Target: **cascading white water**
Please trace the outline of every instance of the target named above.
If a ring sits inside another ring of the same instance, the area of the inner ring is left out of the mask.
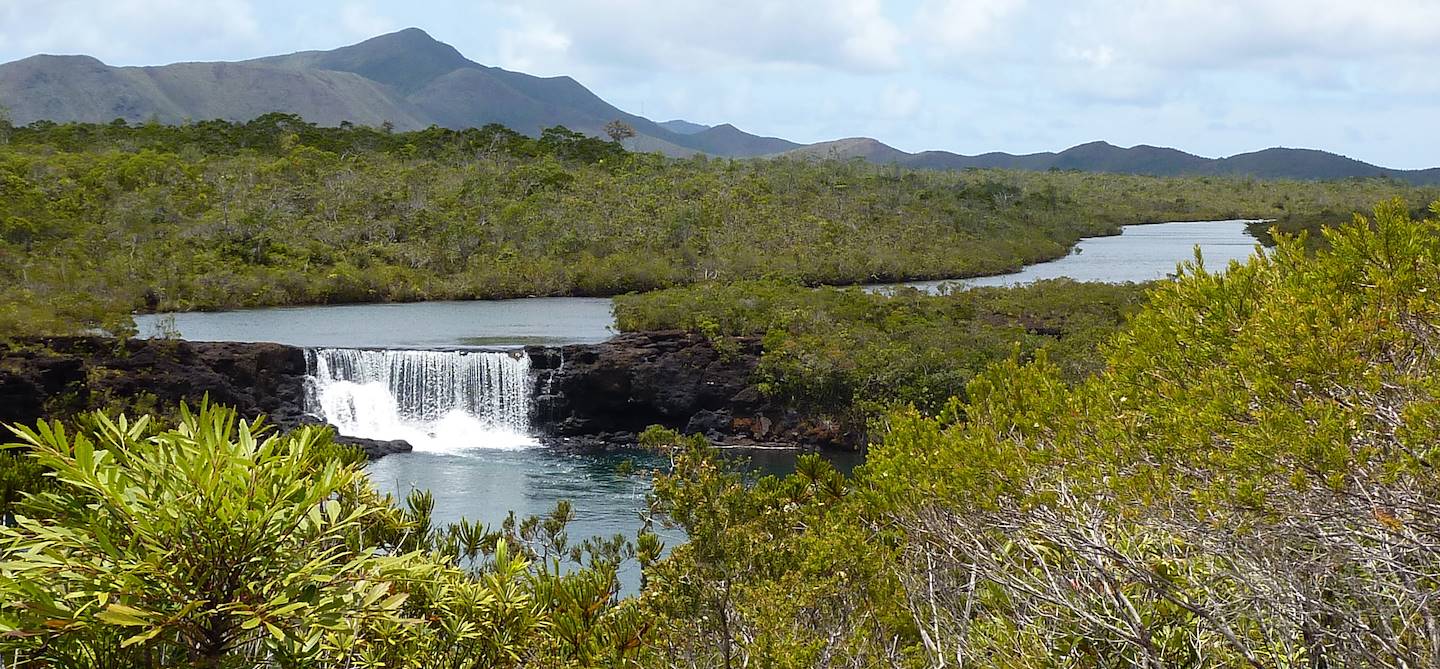
[[[307,410],[335,426],[341,434],[372,439],[404,439],[418,451],[452,452],[470,448],[518,449],[533,446],[537,443],[529,434],[530,393],[529,358],[522,352],[495,352],[338,349],[307,350],[310,379],[307,385]]]

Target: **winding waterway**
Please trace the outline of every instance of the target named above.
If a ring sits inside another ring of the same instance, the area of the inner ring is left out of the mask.
[[[549,512],[559,499],[571,500],[578,518],[568,531],[572,544],[590,536],[632,535],[640,526],[648,480],[643,470],[662,465],[653,455],[638,452],[582,455],[553,452],[538,446],[526,423],[528,361],[520,351],[495,350],[530,344],[595,343],[614,334],[611,300],[604,298],[529,298],[496,301],[294,307],[136,317],[144,337],[169,331],[195,341],[270,341],[307,348],[312,378],[308,392],[309,409],[353,436],[408,440],[416,447],[413,453],[388,456],[369,465],[370,476],[379,489],[402,498],[412,489],[429,489],[435,497],[435,521],[443,523],[465,517],[498,526],[511,510],[521,517]],[[881,291],[907,285],[933,292],[946,287],[1010,285],[1063,276],[1085,281],[1136,282],[1165,278],[1198,247],[1208,267],[1218,269],[1249,256],[1256,242],[1246,231],[1247,220],[1126,226],[1121,235],[1083,239],[1069,256],[1005,275],[964,280],[866,286]],[[794,453],[782,451],[747,452],[757,471],[784,474],[794,468]],[[621,574],[627,589],[635,588],[637,573]],[[640,473],[622,473],[622,463],[633,464]],[[847,469],[856,463],[853,457],[836,463]],[[671,545],[682,538],[672,533],[664,537]]]
[[[943,286],[1011,286],[1042,280],[1066,277],[1079,281],[1117,283],[1150,281],[1163,278],[1175,272],[1178,262],[1193,259],[1193,250],[1198,247],[1207,268],[1212,270],[1223,269],[1232,261],[1242,261],[1250,256],[1257,241],[1246,232],[1246,226],[1254,221],[1236,220],[1153,224],[1124,226],[1120,235],[1084,239],[1067,256],[1053,261],[1032,265],[1014,273],[952,281],[933,281],[902,284],[933,292]]]
[[[610,298],[537,297],[503,300],[307,306],[135,316],[142,337],[153,337],[170,328],[182,338],[197,341],[276,342],[300,347],[422,349],[517,346],[527,344],[596,343],[616,333]],[[865,288],[878,291],[906,285],[934,292],[943,286],[1005,286],[1064,276],[1082,281],[1139,282],[1161,279],[1174,272],[1178,262],[1190,260],[1197,245],[1208,267],[1217,269],[1249,256],[1257,242],[1245,229],[1251,221],[1182,222],[1124,226],[1120,235],[1082,239],[1069,256],[1029,266],[1015,273],[958,280],[873,284]]]

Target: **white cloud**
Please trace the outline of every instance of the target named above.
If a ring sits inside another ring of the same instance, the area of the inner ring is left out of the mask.
[[[1082,47],[1098,42],[1116,45],[1123,56],[1155,65],[1177,67],[1230,67],[1276,61],[1383,57],[1420,51],[1440,54],[1440,1],[1419,0],[1211,0],[1207,2],[1184,2],[1177,0],[1101,0],[1070,12],[1067,40]]]
[[[1027,0],[926,0],[915,15],[915,31],[924,37],[931,53],[943,59],[993,50],[1012,43],[1011,20],[1026,8]]]
[[[1192,2],[1178,0],[1094,0],[1054,8],[1046,21],[1030,16],[1034,42],[1047,38],[1041,25],[1052,25],[1050,59],[1035,57],[1030,65],[1081,100],[1153,105],[1184,97],[1219,95],[1233,105],[1239,97],[1273,98],[1282,90],[1296,103],[1309,104],[1317,95],[1362,95],[1406,81],[1420,87],[1409,94],[1440,93],[1440,86],[1426,75],[1440,56],[1440,3],[1433,0],[1223,0]],[[1215,85],[1216,78],[1230,81],[1229,85]]]
[[[899,119],[905,119],[915,116],[922,106],[923,97],[920,91],[912,87],[891,84],[886,86],[881,93],[879,100],[879,115],[886,118]]]
[[[546,22],[542,22],[524,26],[520,29],[504,31],[500,36],[499,53],[503,65],[508,68],[533,74],[548,75],[571,74],[567,68],[571,39]]]
[[[1107,44],[1101,44],[1093,47],[1079,48],[1071,48],[1068,53],[1072,59],[1092,68],[1103,69],[1110,67],[1115,61],[1115,50]]]
[[[109,0],[101,3],[79,0],[7,0],[4,27],[9,48],[29,53],[82,53],[95,56],[113,64],[154,64],[158,60],[194,60],[218,55],[228,48],[258,42],[262,34],[249,0]]]
[[[494,6],[512,16],[518,25],[501,38],[524,44],[527,36],[551,31],[567,39],[573,57],[593,66],[657,69],[724,69],[743,65],[810,66],[860,72],[884,72],[902,67],[902,33],[886,15],[879,0],[795,0],[788,2],[741,0],[720,4],[698,0],[679,0],[661,5],[640,0],[562,0],[543,4],[510,0],[494,0]]]
[[[1284,144],[1313,146],[1399,167],[1436,164],[1440,139],[1427,132],[1440,110],[1440,0],[733,0],[393,0],[0,0],[0,60],[49,53],[88,53],[115,64],[156,64],[181,60],[245,58],[304,49],[329,49],[408,25],[423,28],[478,61],[542,75],[571,75],[602,97],[630,111],[734,125],[750,131],[807,141],[866,134],[907,149],[1044,151],[1094,139],[1174,145],[1210,156]]]
[[[355,39],[364,39],[396,30],[403,27],[388,17],[378,13],[369,2],[363,3],[348,3],[339,10],[339,23],[343,30]]]

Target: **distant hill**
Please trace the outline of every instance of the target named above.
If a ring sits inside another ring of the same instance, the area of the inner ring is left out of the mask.
[[[161,67],[110,67],[90,57],[40,55],[0,66],[0,96],[16,124],[39,120],[107,122],[121,117],[133,122],[153,118],[172,124],[188,119],[220,118],[242,121],[275,110],[293,112],[317,123],[333,125],[345,120],[376,126],[388,119],[399,127],[416,128],[428,125],[421,110],[378,83],[350,73],[316,70],[281,70],[230,63],[185,63]]]
[[[1395,170],[1380,167],[1335,154],[1311,149],[1273,148],[1216,159],[1202,157],[1170,148],[1140,145],[1124,149],[1105,142],[1090,142],[1061,151],[1019,155],[995,152],[971,156],[942,151],[904,152],[869,138],[852,138],[809,145],[779,154],[792,157],[813,158],[863,159],[870,162],[926,169],[1002,168],[1042,171],[1053,169],[1157,175],[1162,176],[1223,175],[1306,180],[1323,180],[1359,177],[1388,177],[1415,184],[1440,184],[1440,168],[1420,170]]]
[[[912,155],[891,147],[871,138],[846,138],[812,144],[786,152],[788,156],[826,159],[830,158],[843,159],[859,158],[876,163],[907,163]]]
[[[419,29],[411,28],[329,51],[309,51],[231,63],[183,63],[154,67],[112,67],[86,56],[38,56],[0,65],[0,96],[17,124],[38,120],[106,122],[120,117],[132,122],[154,119],[170,124],[192,119],[248,120],[271,110],[298,114],[313,122],[332,125],[345,121],[372,126],[389,121],[398,129],[419,129],[433,124],[457,129],[497,122],[531,135],[555,124],[598,135],[606,123],[621,118],[638,131],[632,147],[680,156],[700,152],[721,156],[743,157],[793,149],[799,144],[744,133],[728,125],[681,133],[614,107],[568,76],[544,78],[477,64]]]
[[[814,159],[839,158],[932,169],[997,168],[1036,170],[1057,169],[1163,175],[1251,175],[1263,178],[1324,179],[1385,176],[1419,184],[1440,183],[1440,168],[1414,171],[1392,170],[1318,150],[1275,148],[1218,159],[1205,158],[1169,148],[1142,145],[1123,149],[1104,142],[1087,143],[1056,153],[963,155],[944,151],[904,152],[871,138],[848,138],[807,145],[743,132],[729,124],[709,126],[678,119],[658,123],[614,107],[570,77],[540,77],[478,64],[421,30],[411,28],[333,50],[301,52],[238,62],[184,63],[151,67],[111,67],[91,57],[40,55],[0,65],[0,99],[16,124],[39,120],[105,122],[120,118],[133,122],[155,119],[166,124],[205,119],[247,120],[272,111],[293,113],[325,126],[346,122],[375,126],[389,122],[402,131],[436,125],[457,129],[499,123],[532,136],[555,124],[598,136],[612,120],[624,120],[638,132],[626,147],[678,156],[700,153],[723,157],[786,156]]]
[[[691,146],[715,155],[756,156],[784,152],[802,147],[803,145],[783,139],[771,137],[762,137],[746,133],[729,124],[722,124],[687,136]]]
[[[659,125],[673,132],[681,134],[696,134],[712,127],[679,119],[674,120],[660,122]]]

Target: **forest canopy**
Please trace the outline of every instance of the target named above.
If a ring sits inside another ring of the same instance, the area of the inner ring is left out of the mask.
[[[730,336],[762,336],[758,389],[808,416],[831,420],[861,448],[869,423],[896,406],[909,406],[931,414],[941,411],[952,397],[964,397],[969,382],[992,364],[1016,356],[1029,360],[1043,353],[1072,382],[1088,377],[1104,363],[1098,348],[1143,306],[1148,285],[1087,283],[1061,279],[1008,288],[957,288],[935,295],[904,287],[872,292],[858,288],[808,287],[800,284],[771,281],[708,283],[616,297],[614,311],[621,331],[680,329],[703,334],[723,349]]]

